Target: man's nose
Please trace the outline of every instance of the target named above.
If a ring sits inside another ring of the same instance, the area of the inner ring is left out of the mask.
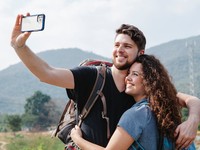
[[[121,44],[117,49],[118,52],[123,52],[124,50],[124,48]]]

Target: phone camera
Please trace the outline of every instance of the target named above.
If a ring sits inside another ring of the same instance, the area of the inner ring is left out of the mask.
[[[41,23],[43,19],[43,15],[38,15],[37,20],[38,23]]]

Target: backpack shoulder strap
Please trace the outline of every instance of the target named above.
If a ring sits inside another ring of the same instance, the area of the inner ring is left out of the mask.
[[[80,127],[80,123],[81,125],[83,119],[87,116],[97,99],[104,86],[105,82],[106,74],[106,65],[102,64],[101,66],[96,66],[97,70],[97,75],[96,80],[91,93],[90,94],[90,95],[80,115],[79,116],[79,124],[78,124]]]
[[[164,139],[162,134],[160,130],[159,132],[159,137],[158,146],[158,150],[162,150],[163,148],[163,143]]]

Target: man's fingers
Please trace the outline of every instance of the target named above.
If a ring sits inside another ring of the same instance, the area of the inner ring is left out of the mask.
[[[187,140],[184,141],[183,139],[182,142],[177,146],[179,150],[180,149],[187,149],[188,148],[191,143],[192,145],[192,139],[191,141]]]
[[[174,133],[174,137],[177,138],[179,134],[180,130],[180,127],[178,126],[175,131]]]
[[[176,141],[176,147],[179,148],[181,147],[183,142],[182,143],[183,139],[182,137],[181,139],[180,135]]]
[[[179,150],[187,150],[192,143],[192,141],[190,142],[186,144],[186,143],[179,147],[177,146],[175,147]]]

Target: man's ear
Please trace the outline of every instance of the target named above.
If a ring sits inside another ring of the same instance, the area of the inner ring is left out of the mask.
[[[145,53],[145,50],[140,50],[138,54],[138,56],[139,56]]]

